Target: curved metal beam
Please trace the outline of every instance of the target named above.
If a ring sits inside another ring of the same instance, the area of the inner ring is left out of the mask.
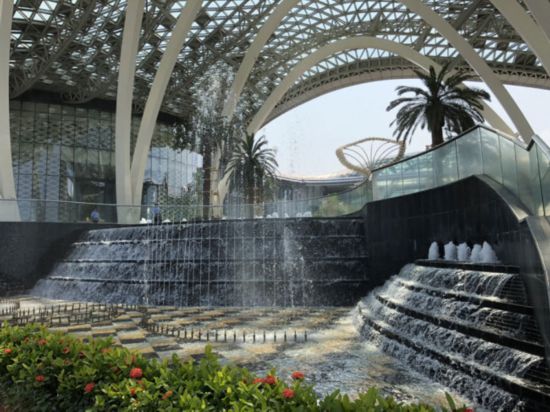
[[[226,117],[231,118],[234,113],[241,94],[245,84],[262,49],[279,25],[283,18],[287,16],[290,10],[297,5],[300,0],[283,0],[276,8],[263,25],[254,39],[251,45],[248,49],[235,77],[222,113]]]
[[[16,199],[16,191],[13,172],[11,143],[10,132],[9,95],[9,71],[10,69],[9,60],[11,32],[13,11],[13,0],[0,0],[0,149],[0,198],[5,199],[12,199],[14,202],[4,201],[0,202],[0,221],[4,220],[6,221],[19,220],[19,214]]]
[[[144,11],[145,0],[132,0],[127,5],[121,48],[121,53],[118,77],[115,128],[115,159],[116,181],[116,197],[118,205],[130,205],[132,201],[131,178],[131,130],[133,94],[135,77],[136,63],[142,19]],[[118,223],[131,223],[133,219],[131,215],[131,211],[118,206]]]
[[[524,8],[515,0],[490,0],[493,4],[514,28],[517,32],[524,40],[532,51],[538,58],[548,74],[550,74],[550,49],[549,40],[545,33],[526,12]],[[544,0],[537,0],[541,3],[544,3]]]
[[[202,0],[189,0],[182,10],[161,60],[150,91],[145,107],[138,134],[137,141],[132,162],[131,173],[132,195],[133,204],[141,204],[141,198],[142,194],[144,173],[149,150],[158,115],[170,78],[178,57],[193,23],[202,5]]]
[[[442,36],[446,38],[483,80],[497,98],[511,119],[518,131],[525,141],[529,142],[535,133],[529,123],[512,97],[489,66],[479,55],[469,43],[458,32],[453,26],[437,13],[420,0],[400,0],[408,9],[423,18],[426,22],[437,30]],[[502,0],[511,3],[515,3],[515,0]]]
[[[538,0],[524,0],[525,3],[530,10],[533,16],[546,35],[550,42],[550,2]]]
[[[269,115],[276,105],[297,80],[309,69],[324,59],[338,52],[351,49],[374,48],[385,50],[398,55],[426,70],[431,66],[437,68],[441,67],[432,60],[409,47],[389,40],[367,36],[361,36],[337,41],[321,48],[298,63],[271,94],[252,120],[247,129],[248,133],[256,133],[262,126]],[[485,119],[494,126],[501,129],[504,127],[509,130],[505,123],[489,106],[485,105],[483,112]]]

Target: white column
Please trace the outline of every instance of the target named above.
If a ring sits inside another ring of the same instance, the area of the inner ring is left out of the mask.
[[[132,202],[140,205],[142,194],[144,173],[153,134],[156,124],[157,119],[170,78],[180,52],[191,28],[191,26],[201,8],[202,0],[188,0],[185,6],[182,10],[162,58],[148,97],[141,122],[131,168]]]
[[[0,0],[0,197],[4,200],[0,200],[0,221],[20,221],[19,212],[16,200],[16,192],[12,164],[12,156],[10,132],[9,93],[9,60],[11,31],[13,10],[13,0]],[[12,201],[6,201],[7,198]]]
[[[261,128],[271,112],[284,95],[305,72],[321,61],[334,54],[346,50],[368,48],[373,48],[385,50],[398,55],[426,70],[433,65],[437,70],[441,66],[429,58],[421,54],[412,48],[389,40],[367,36],[360,36],[337,41],[323,47],[305,58],[296,65],[271,94],[260,109],[253,118],[247,129],[248,133],[255,133]],[[504,121],[486,104],[482,112],[486,120],[495,127],[507,132],[511,133],[511,131]]]
[[[527,120],[510,94],[504,87],[498,77],[488,65],[478,54],[474,49],[457,31],[452,25],[432,9],[424,4],[421,0],[400,0],[408,9],[422,17],[426,22],[437,30],[456,49],[491,90],[497,98],[526,142],[530,142],[534,132]],[[515,0],[490,0],[494,3],[501,1],[507,3],[515,3]]]
[[[550,1],[546,0],[524,0],[525,3],[530,10],[533,16],[540,26],[545,33],[548,39],[550,39]]]
[[[249,48],[247,50],[243,60],[235,77],[222,113],[224,117],[232,118],[244,86],[257,59],[262,49],[271,36],[279,25],[282,20],[289,12],[300,0],[283,0],[275,9],[258,32]]]
[[[139,208],[135,209],[120,206],[132,205],[131,170],[131,129],[133,96],[136,62],[145,0],[133,0],[128,2],[125,19],[118,78],[116,112],[115,135],[116,200],[119,206],[117,206],[118,223],[133,223],[139,217]]]
[[[538,58],[549,75],[550,75],[550,45],[547,37],[545,33],[526,12],[524,8],[515,0],[490,0],[493,4],[514,28],[527,44],[531,50]],[[536,0],[541,3],[547,2],[547,0]]]

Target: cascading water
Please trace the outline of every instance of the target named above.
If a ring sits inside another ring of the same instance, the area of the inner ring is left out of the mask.
[[[73,244],[67,256],[57,264],[47,278],[39,281],[31,293],[40,296],[59,299],[138,304],[190,306],[286,306],[350,304],[356,302],[366,281],[364,267],[366,259],[364,229],[361,219],[267,219],[215,221],[96,230],[84,233],[79,241]]]
[[[400,359],[411,367],[469,397],[481,407],[490,411],[520,411],[535,410],[550,398],[543,346],[532,312],[525,304],[525,294],[519,283],[517,274],[480,272],[453,268],[438,268],[407,264],[400,273],[360,302],[357,307],[358,322],[362,335],[387,353]]]

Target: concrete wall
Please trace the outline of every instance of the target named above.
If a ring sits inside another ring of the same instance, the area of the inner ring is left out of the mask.
[[[63,257],[71,243],[76,240],[83,231],[93,228],[99,228],[112,227],[112,225],[96,225],[81,223],[74,224],[66,223],[10,222],[0,222],[0,296],[16,293],[33,286],[36,281],[47,274],[55,262]]]

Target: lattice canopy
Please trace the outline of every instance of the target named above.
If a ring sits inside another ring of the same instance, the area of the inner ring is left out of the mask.
[[[116,96],[117,74],[126,4],[128,0],[15,0],[11,45],[10,97],[15,98],[30,90],[39,90],[57,94],[64,102],[83,103],[97,99],[114,100]],[[301,0],[283,19],[261,52],[244,88],[244,96],[259,106],[297,62],[310,53],[335,40],[360,35],[374,36],[405,44],[440,63],[450,59],[460,66],[467,66],[447,40],[397,0],[345,0],[331,1]],[[236,72],[256,34],[281,0],[209,0],[203,2],[203,7],[181,52],[161,111],[184,119],[191,111],[190,85],[209,67],[221,61]],[[487,0],[425,0],[424,2],[446,19],[475,49],[505,83],[550,88],[550,79],[535,56],[511,26]],[[411,77],[413,64],[390,53],[378,50],[350,50],[330,57],[309,70],[286,94],[269,118],[274,117],[305,101],[324,93],[350,84],[381,79]],[[138,109],[142,107],[180,11],[187,2],[170,0],[147,0],[145,16],[142,23],[135,90],[134,105]]]

